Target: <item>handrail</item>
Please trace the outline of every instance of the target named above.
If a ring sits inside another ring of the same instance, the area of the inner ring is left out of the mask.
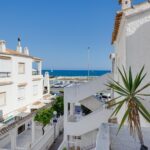
[[[95,143],[93,144],[92,144],[82,148],[84,150],[90,150],[96,147],[96,143]]]

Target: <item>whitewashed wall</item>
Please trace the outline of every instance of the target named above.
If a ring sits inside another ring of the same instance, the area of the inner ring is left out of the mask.
[[[37,78],[41,78],[41,80],[37,80],[36,83],[38,86],[38,93],[35,97],[33,94],[33,85],[35,81],[32,81],[34,77],[32,74],[32,61],[34,61],[30,58],[20,57],[15,56],[11,56],[11,63],[12,67],[11,78],[0,78],[0,82],[9,81],[13,82],[12,84],[3,86],[0,86],[0,92],[6,92],[6,104],[2,106],[0,106],[0,110],[3,110],[3,113],[4,115],[13,111],[21,107],[23,107],[34,102],[40,100],[38,99],[42,98],[43,92],[43,79],[42,75],[39,75],[35,76]],[[21,100],[18,100],[18,84],[22,84],[20,83],[27,83],[27,85],[25,87],[25,99]],[[18,74],[18,63],[25,63],[25,74]],[[4,65],[3,67],[9,67]]]

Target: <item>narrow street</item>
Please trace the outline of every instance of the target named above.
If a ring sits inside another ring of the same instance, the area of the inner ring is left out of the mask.
[[[62,143],[63,139],[63,133],[60,135],[59,135],[55,141],[55,143],[53,143],[49,150],[57,150],[61,143]]]

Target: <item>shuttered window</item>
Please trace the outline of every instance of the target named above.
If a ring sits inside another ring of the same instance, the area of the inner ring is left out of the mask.
[[[0,72],[11,72],[12,68],[12,62],[10,60],[0,59]]]
[[[5,105],[6,99],[6,92],[2,92],[4,93],[0,93],[0,106]]]
[[[25,72],[25,63],[19,63],[18,66],[18,73],[20,74],[24,74]]]
[[[25,87],[18,87],[18,100],[24,100],[25,98]]]

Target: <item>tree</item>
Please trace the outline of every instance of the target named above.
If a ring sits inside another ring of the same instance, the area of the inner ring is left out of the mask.
[[[42,124],[42,131],[44,136],[45,131],[45,129],[44,131],[45,126],[49,124],[51,119],[52,119],[53,115],[53,114],[52,110],[48,109],[43,109],[37,112],[35,117],[34,120],[37,121]]]
[[[145,74],[143,73],[144,69],[144,66],[137,75],[133,78],[131,67],[130,66],[129,70],[127,74],[123,66],[123,71],[122,71],[118,68],[119,73],[121,77],[122,81],[123,84],[121,84],[112,79],[112,80],[108,82],[107,86],[112,89],[118,94],[118,97],[115,98],[111,101],[117,101],[110,107],[115,106],[116,106],[115,110],[114,111],[111,116],[111,117],[118,114],[124,104],[125,105],[127,106],[119,127],[118,132],[119,132],[121,128],[124,124],[127,119],[128,124],[130,128],[130,134],[133,135],[137,134],[141,144],[141,150],[145,148],[144,143],[141,127],[140,120],[140,113],[145,119],[145,120],[149,122],[150,124],[150,113],[144,106],[141,101],[143,101],[145,96],[150,96],[149,94],[143,94],[143,90],[144,90],[150,86],[150,83],[145,84],[147,85],[142,86],[141,84],[144,79],[146,75],[146,72]]]
[[[55,112],[56,110],[58,115],[63,115],[64,113],[64,103],[63,96],[59,96],[61,97],[57,97],[55,101],[55,102],[52,107]]]

